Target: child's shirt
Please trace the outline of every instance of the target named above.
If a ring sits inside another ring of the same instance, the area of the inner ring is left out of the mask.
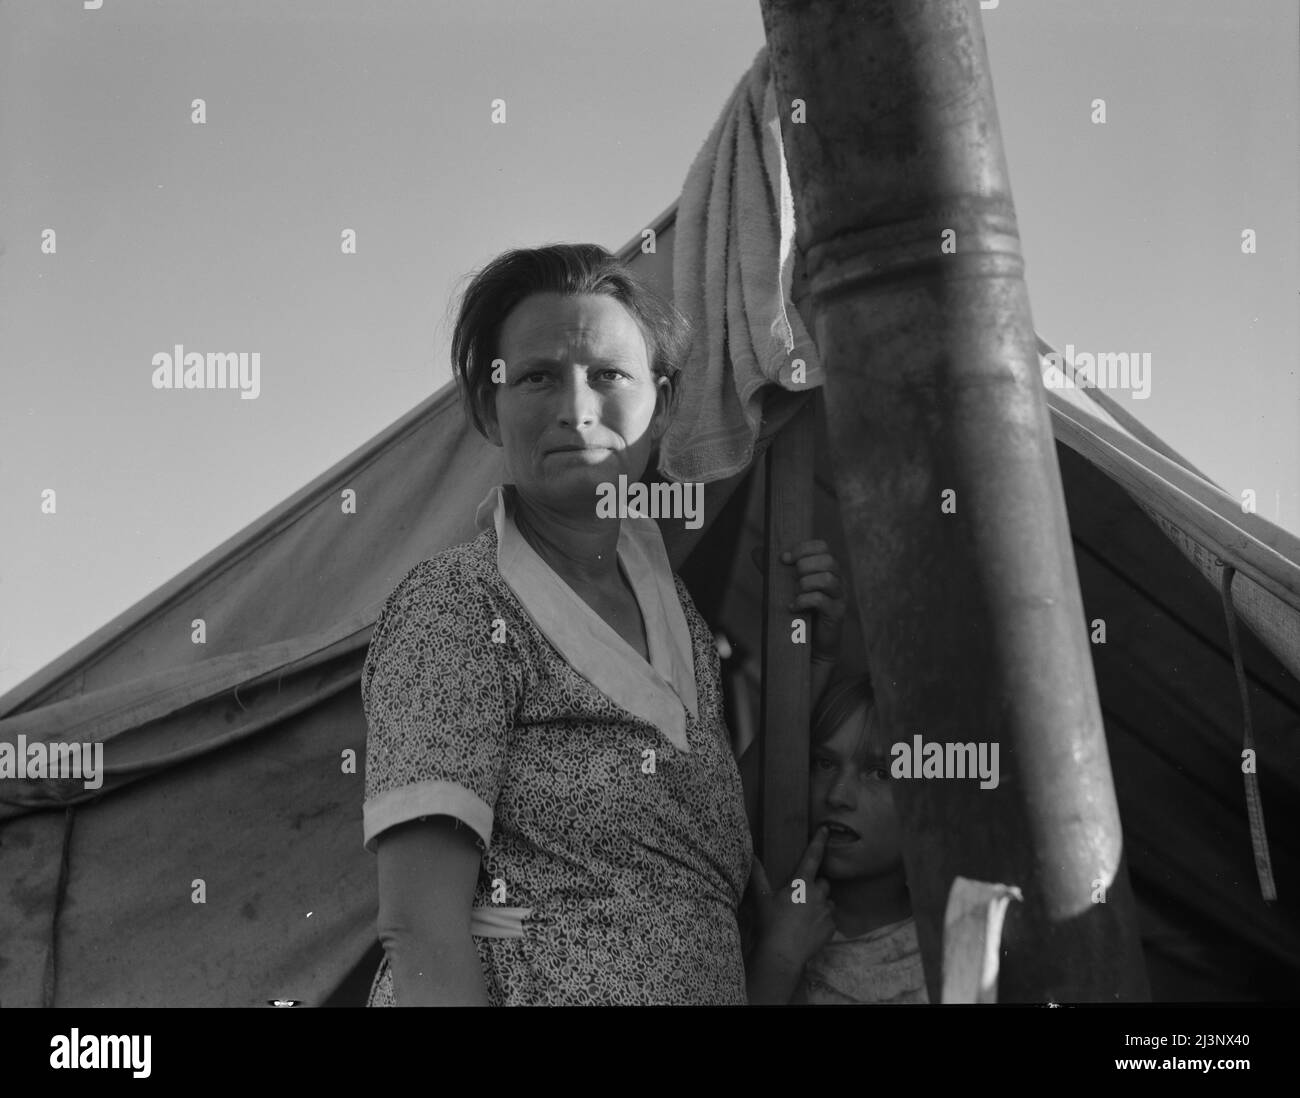
[[[909,919],[879,927],[857,937],[847,938],[837,931],[823,949],[806,965],[803,980],[793,1001],[814,1004],[929,1003],[914,919]]]

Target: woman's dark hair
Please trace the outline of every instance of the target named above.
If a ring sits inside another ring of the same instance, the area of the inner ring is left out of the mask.
[[[870,709],[876,701],[869,676],[865,672],[838,678],[828,686],[814,710],[811,724],[810,741],[813,745],[821,744],[828,740],[837,728],[857,709],[864,704]]]
[[[502,324],[514,308],[529,295],[552,292],[563,296],[606,295],[615,298],[630,312],[645,338],[654,378],[667,377],[672,383],[670,408],[674,407],[680,392],[676,381],[690,345],[690,324],[678,311],[639,282],[622,261],[597,244],[553,244],[533,249],[511,250],[497,257],[476,274],[462,296],[451,342],[452,367],[463,402],[476,429],[486,437],[485,423],[494,408],[495,392],[492,370]]]

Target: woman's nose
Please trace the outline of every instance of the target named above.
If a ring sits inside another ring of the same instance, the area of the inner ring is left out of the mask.
[[[570,427],[595,422],[599,408],[598,395],[584,379],[569,377],[566,381],[559,394],[557,417],[561,425]]]

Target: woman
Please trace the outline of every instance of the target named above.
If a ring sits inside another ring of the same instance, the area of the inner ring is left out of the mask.
[[[673,411],[674,379],[686,345],[685,324],[600,247],[558,245],[502,255],[476,276],[462,302],[451,346],[456,374],[474,424],[503,451],[508,478],[479,507],[479,536],[418,565],[394,590],[374,631],[361,682],[367,717],[365,840],[378,856],[381,937],[386,955],[370,999],[374,1004],[744,1003],[746,986],[735,915],[750,871],[751,847],[736,766],[727,739],[713,636],[669,564],[656,524],[647,517],[601,518],[595,513],[598,485],[639,481]]]

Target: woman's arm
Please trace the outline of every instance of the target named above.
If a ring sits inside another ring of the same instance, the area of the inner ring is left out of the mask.
[[[488,1005],[482,969],[469,928],[480,859],[474,831],[449,816],[435,816],[404,823],[381,834],[377,846],[379,895],[378,931],[392,970],[395,1002],[400,1006],[457,1005]]]

